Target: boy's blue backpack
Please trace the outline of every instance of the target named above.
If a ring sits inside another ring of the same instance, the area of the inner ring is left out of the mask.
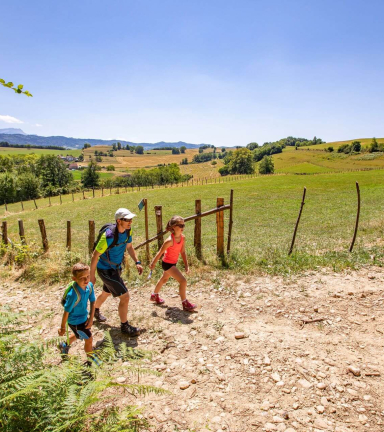
[[[66,302],[66,298],[70,290],[73,288],[75,292],[77,297],[75,302],[74,307],[76,307],[77,306],[81,299],[81,295],[74,281],[72,281],[67,287],[65,291],[61,300],[61,303],[64,308]],[[93,287],[91,287],[90,295],[92,293]]]

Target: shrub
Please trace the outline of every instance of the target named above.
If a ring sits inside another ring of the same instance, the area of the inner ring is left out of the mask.
[[[262,174],[270,174],[274,173],[274,164],[271,156],[264,156],[262,160],[259,165],[259,173]]]
[[[109,165],[106,167],[107,171],[115,171],[115,169],[114,165]]]

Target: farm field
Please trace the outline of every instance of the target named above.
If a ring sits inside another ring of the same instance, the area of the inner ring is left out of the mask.
[[[63,150],[41,149],[36,149],[16,148],[4,147],[0,147],[0,155],[11,155],[20,154],[25,155],[29,154],[44,155],[64,155],[62,156],[70,155],[75,157],[80,156],[82,150]]]
[[[40,246],[40,236],[36,219],[44,218],[46,225],[48,237],[53,249],[63,250],[66,236],[66,220],[72,220],[73,234],[72,244],[74,252],[86,256],[88,220],[95,220],[97,227],[112,219],[117,207],[125,206],[137,212],[137,204],[145,196],[149,201],[149,232],[151,237],[156,232],[154,210],[154,205],[162,205],[164,223],[174,214],[185,216],[194,214],[194,199],[202,199],[202,212],[216,206],[216,197],[223,197],[228,204],[230,189],[234,188],[234,227],[232,248],[232,264],[238,271],[250,272],[265,271],[275,273],[288,273],[324,265],[337,269],[346,266],[354,266],[361,262],[381,260],[384,231],[384,170],[332,174],[319,174],[308,176],[285,175],[265,176],[218,184],[138,191],[81,201],[71,202],[71,196],[63,197],[65,204],[60,207],[60,222],[57,218],[58,205],[9,215],[4,218],[8,223],[8,231],[11,239],[18,239],[18,219],[23,219],[28,243],[35,242]],[[203,218],[202,226],[204,255],[207,263],[215,265],[216,225],[215,216]],[[287,255],[302,196],[303,186],[307,186],[307,198],[296,242],[296,255],[288,260]],[[362,202],[361,218],[354,255],[347,252],[352,237],[356,214],[356,180],[360,183]],[[144,240],[144,220],[142,212],[134,221],[134,245]],[[186,228],[187,248],[193,260],[193,223],[188,223]],[[226,227],[228,220],[228,211],[225,215]],[[152,253],[157,249],[155,244]]]
[[[115,176],[114,172],[99,172],[100,176],[101,180],[111,178]],[[78,171],[74,170],[76,171],[71,171],[73,175],[74,180],[81,180],[81,172],[83,171]]]
[[[115,152],[113,157],[103,156],[103,161],[98,164],[102,166],[113,165],[119,170],[126,169],[151,168],[161,164],[175,163],[179,164],[183,158],[187,158],[190,162],[194,155],[198,153],[198,149],[187,149],[185,154],[172,155],[170,150],[147,151],[142,155],[132,154],[127,150],[119,150]],[[91,157],[94,158],[94,150],[99,151],[106,152],[112,148],[109,146],[95,146],[84,150],[84,161],[81,165],[86,166]]]

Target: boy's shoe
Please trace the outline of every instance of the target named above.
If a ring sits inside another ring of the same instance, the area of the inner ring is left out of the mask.
[[[182,302],[184,312],[185,311],[191,312],[195,310],[193,309],[196,309],[197,305],[190,303],[187,299]]]
[[[94,353],[92,356],[91,354],[88,358],[87,364],[89,367],[93,365],[93,366],[97,366],[97,367],[101,366],[102,362]]]
[[[95,311],[94,318],[99,322],[103,322],[107,321],[107,318],[104,316],[102,314],[99,309],[95,309]]]
[[[60,342],[58,346],[59,349],[61,354],[64,356],[67,356],[70,348],[70,345],[68,345],[64,342]]]
[[[121,324],[121,332],[125,334],[130,337],[136,337],[145,332],[145,329],[143,329],[137,328],[132,326],[127,322],[123,324]]]
[[[153,293],[152,295],[151,293],[150,301],[155,302],[157,304],[162,304],[164,303],[164,299],[160,298],[159,294],[157,293]]]

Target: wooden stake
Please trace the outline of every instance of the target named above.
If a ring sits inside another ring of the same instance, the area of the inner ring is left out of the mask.
[[[291,255],[294,245],[297,231],[301,216],[304,204],[305,204],[306,187],[304,187],[303,195],[300,209],[299,213],[295,227],[290,249],[288,255]]]
[[[356,218],[354,234],[351,245],[349,251],[352,252],[354,245],[356,239],[359,221],[360,212],[361,202],[360,195],[360,191],[358,182],[356,182],[356,187],[358,199],[358,206]]]
[[[103,186],[101,190],[102,190],[102,198],[104,196],[103,191]]]
[[[67,230],[66,245],[66,249],[69,251],[71,251],[71,221],[67,221]]]
[[[230,198],[230,207],[229,222],[228,231],[227,250],[227,254],[231,253],[230,252],[231,239],[233,222],[233,189],[231,189]]]
[[[49,195],[49,206],[51,206],[51,200]]]
[[[35,209],[38,209],[38,207],[36,203],[35,199],[33,199],[35,207]]]
[[[5,210],[8,211],[7,207],[7,203],[5,202],[4,201],[5,206]]]
[[[25,245],[26,243],[25,234],[24,229],[23,222],[20,218],[18,221],[19,230],[19,234],[21,241],[21,243]]]
[[[4,220],[2,223],[2,240],[5,245],[9,244],[8,243],[7,225],[7,224],[6,220],[5,222]]]
[[[197,259],[201,260],[202,258],[202,254],[201,233],[201,217],[197,217],[195,220],[194,241],[195,251]],[[201,200],[195,200],[195,211],[196,215],[200,215],[201,213]]]
[[[22,211],[24,211],[24,208],[22,200],[21,203]]]
[[[92,188],[93,194],[93,198],[95,198],[95,192],[94,187]]]
[[[161,234],[163,232],[162,215],[162,206],[155,206],[156,224],[157,230],[157,234]],[[164,242],[164,238],[162,234],[158,239],[158,249],[160,249]]]
[[[149,238],[148,217],[148,205],[147,200],[148,199],[144,198],[144,206],[145,214],[144,212],[145,218],[145,234],[146,242]],[[146,246],[146,259],[148,265],[150,258],[149,243],[147,243]]]
[[[217,254],[220,258],[224,256],[224,211],[219,211],[221,212],[216,213],[217,235]],[[218,208],[224,206],[224,198],[217,198],[217,206]]]
[[[72,200],[74,203],[74,193],[72,191]]]
[[[88,247],[89,255],[90,257],[93,253],[93,248],[95,240],[95,223],[93,220],[89,220],[89,238]]]
[[[85,193],[83,189],[82,191],[83,197],[83,201],[85,198]]]
[[[43,246],[44,251],[48,253],[49,247],[46,230],[44,221],[43,219],[39,219],[38,222],[41,234]]]
[[[61,194],[59,194],[60,200],[60,205],[62,205],[62,199]]]

